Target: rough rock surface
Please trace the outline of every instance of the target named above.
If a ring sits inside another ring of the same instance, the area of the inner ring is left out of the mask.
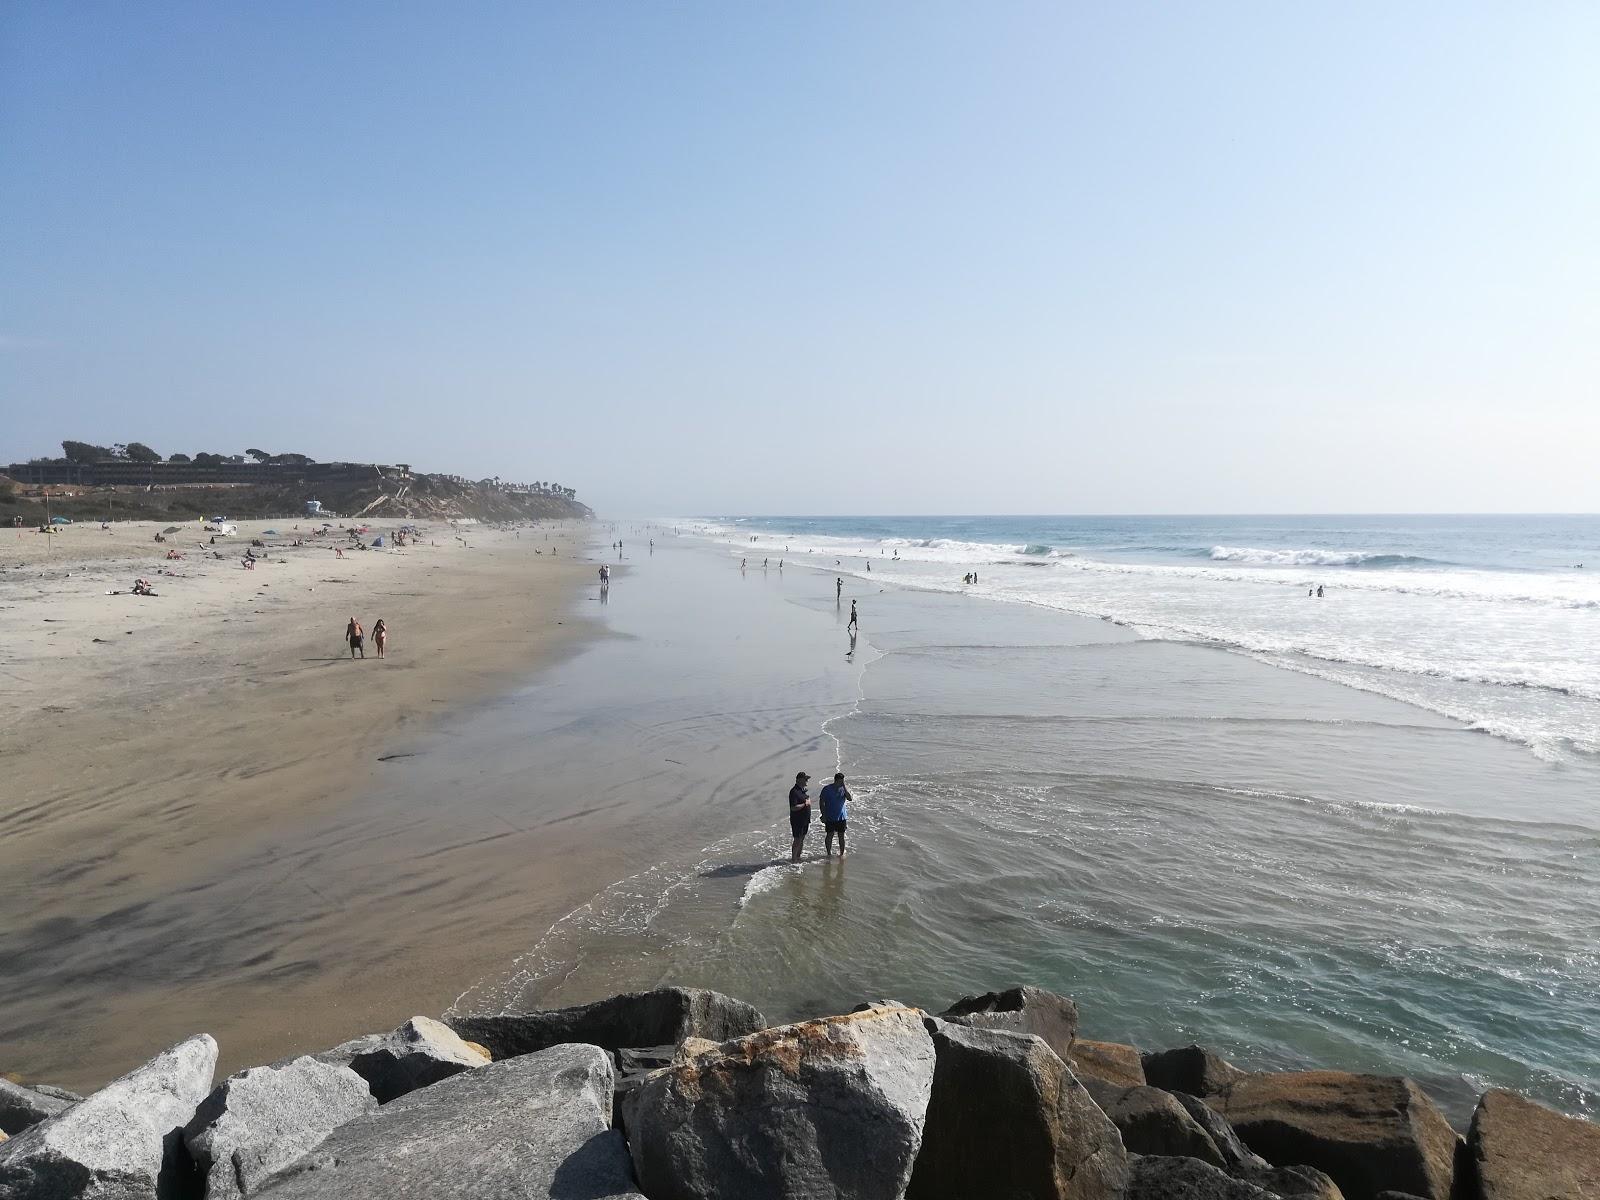
[[[961,999],[940,1015],[942,1019],[975,1028],[989,1028],[1039,1036],[1064,1061],[1069,1061],[1078,1026],[1078,1010],[1071,999],[1032,986],[1021,986]]]
[[[1130,1045],[1076,1039],[1072,1044],[1066,1061],[1079,1078],[1095,1078],[1120,1087],[1142,1086],[1147,1083],[1139,1050]]]
[[[1032,1200],[1095,1200],[1120,1196],[1126,1174],[1126,1155],[1113,1125],[1059,1057],[1037,1036],[928,1021],[936,1053],[936,1067],[922,1143],[907,1193],[908,1200],[966,1200],[971,1197],[1028,1197]]]
[[[1208,1135],[1222,1157],[1224,1170],[1235,1178],[1254,1184],[1287,1200],[1343,1200],[1342,1194],[1331,1178],[1321,1171],[1308,1166],[1275,1167],[1243,1145],[1225,1118],[1200,1098],[1182,1093],[1170,1093]]]
[[[1449,1200],[1458,1138],[1441,1113],[1412,1081],[1398,1077],[1359,1075],[1335,1070],[1253,1074],[1239,1080],[1209,1101],[1225,1116],[1246,1146],[1277,1166],[1308,1165],[1326,1172],[1349,1200],[1370,1200],[1383,1189],[1410,1191],[1429,1200]]]
[[[1210,1050],[1191,1044],[1190,1046],[1143,1054],[1142,1063],[1147,1084],[1172,1092],[1181,1092],[1205,1098],[1223,1090],[1248,1074]]]
[[[1225,1166],[1224,1157],[1207,1132],[1174,1096],[1157,1088],[1146,1086],[1123,1088],[1090,1078],[1084,1083],[1095,1102],[1116,1127],[1128,1152],[1142,1155],[1195,1158],[1217,1167]]]
[[[13,1135],[67,1110],[74,1102],[35,1088],[17,1084],[0,1077],[0,1132]]]
[[[448,1024],[461,1036],[484,1045],[497,1060],[566,1043],[594,1044],[608,1050],[679,1043],[692,1036],[721,1042],[765,1029],[767,1020],[752,1006],[710,990],[672,987],[615,996],[583,1006],[526,1013],[448,1018]]]
[[[620,1134],[609,1129],[613,1070],[609,1054],[595,1046],[566,1045],[467,1071],[397,1099],[338,1128],[317,1148],[268,1180],[260,1194],[278,1200],[313,1198],[332,1200],[537,1200],[642,1200],[632,1184],[627,1151]]]
[[[1600,1197],[1600,1125],[1558,1113],[1510,1091],[1495,1088],[1481,1096],[1467,1137],[1466,1167],[1459,1191],[1468,1200],[1546,1200],[1557,1197]]]
[[[192,1170],[182,1149],[181,1128],[210,1089],[218,1049],[210,1035],[198,1035],[178,1044],[69,1109],[0,1144],[0,1196],[8,1200],[63,1200],[74,1197],[93,1197],[97,1200],[137,1200],[181,1194],[185,1185],[192,1184]]]
[[[368,1035],[311,1056],[321,1063],[347,1066],[367,1081],[372,1095],[383,1104],[417,1089],[431,1085],[460,1072],[485,1065],[490,1060],[478,1049],[472,1048],[444,1023],[418,1015],[390,1033]]]
[[[1273,1194],[1252,1184],[1235,1179],[1214,1166],[1192,1158],[1134,1156],[1131,1160],[1128,1185],[1121,1200],[1278,1200]]]
[[[377,1107],[366,1081],[349,1068],[302,1057],[280,1066],[252,1067],[225,1080],[200,1105],[184,1132],[185,1143],[199,1170],[206,1174],[206,1200],[228,1200],[257,1191],[265,1178],[321,1144],[334,1128]]]
[[[934,1074],[934,1048],[918,1009],[876,1009],[769,1029],[731,1041],[653,1075],[626,1099],[624,1116],[640,1187],[654,1200],[721,1200],[725,1198],[896,1200],[903,1194],[919,1147]]]

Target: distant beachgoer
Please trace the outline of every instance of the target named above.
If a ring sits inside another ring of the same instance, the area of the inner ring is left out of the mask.
[[[747,559],[741,558],[741,571],[745,570],[747,566]]]
[[[836,578],[836,598],[842,598],[842,578]]]
[[[853,630],[858,628],[858,623],[857,602],[852,599],[852,606],[847,625],[847,629]]]
[[[373,628],[372,634],[378,659],[384,658],[387,633],[387,628],[384,619],[379,618]]]
[[[867,572],[871,573],[871,565],[870,560],[866,560],[866,568]]]
[[[845,839],[847,824],[847,804],[851,797],[845,783],[845,776],[841,771],[834,775],[833,783],[823,787],[818,795],[826,836],[825,846],[827,855],[831,858],[834,835],[838,836],[841,858],[846,854]]]
[[[1308,587],[1308,598],[1314,598],[1315,594],[1315,589]]]
[[[769,566],[769,558],[764,558],[763,563],[763,570],[767,570]]]
[[[974,585],[978,584],[979,578],[978,574],[975,570],[972,574],[972,580]]]
[[[349,644],[352,659],[356,658],[358,654],[364,659],[364,635],[362,627],[352,615],[347,626],[346,639]]]
[[[804,841],[809,829],[811,817],[811,806],[807,791],[808,774],[802,771],[796,774],[796,781],[788,796],[789,815],[793,840],[791,861],[800,862]]]
[[[1315,592],[1316,598],[1324,598],[1324,587],[1321,585],[1317,585]]]

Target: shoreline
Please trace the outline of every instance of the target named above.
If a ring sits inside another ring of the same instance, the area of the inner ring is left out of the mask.
[[[281,923],[254,929],[253,970],[226,970],[196,996],[183,956],[206,956],[206,947],[167,938],[152,915],[164,907],[203,909],[212,893],[226,905],[278,904],[293,881],[273,864],[305,827],[327,821],[381,781],[382,760],[434,727],[439,717],[487,700],[575,650],[596,631],[574,604],[586,573],[586,522],[503,531],[469,526],[464,542],[445,524],[407,548],[333,554],[334,537],[301,547],[283,545],[311,531],[307,521],[242,521],[220,561],[194,525],[153,544],[159,523],[121,523],[110,534],[85,524],[49,538],[29,531],[0,541],[0,669],[8,683],[0,707],[0,760],[11,800],[0,814],[0,970],[8,979],[5,1067],[88,1085],[140,1060],[150,1039],[196,1023],[214,1025],[244,1058],[272,1057],[273,1048],[343,1031],[352,1017],[335,1004],[320,1016],[294,998],[316,981],[288,955],[291,936]],[[368,628],[381,615],[391,628],[388,659],[351,662],[340,638],[351,609]],[[238,557],[254,537],[270,542],[262,564],[246,572]],[[126,595],[135,574],[154,580],[158,596]],[[402,522],[373,522],[375,534]],[[217,876],[241,872],[220,889]],[[254,866],[234,862],[247,849]]]

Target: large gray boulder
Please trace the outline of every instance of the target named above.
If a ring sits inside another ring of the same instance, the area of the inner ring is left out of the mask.
[[[1511,1091],[1493,1088],[1481,1097],[1470,1127],[1458,1194],[1465,1200],[1550,1200],[1554,1198],[1600,1197],[1600,1126],[1578,1118],[1567,1117]]]
[[[973,1197],[1028,1197],[1032,1200],[1096,1200],[1117,1197],[1125,1180],[1126,1156],[1115,1128],[1059,1057],[1037,1036],[928,1021],[936,1056],[936,1066],[922,1143],[907,1193],[908,1200],[969,1200]]]
[[[378,1107],[366,1081],[349,1068],[302,1057],[281,1065],[246,1069],[224,1081],[200,1105],[184,1132],[185,1143],[199,1170],[206,1175],[206,1200],[228,1200],[257,1191],[265,1178],[321,1144],[334,1128]]]
[[[442,1022],[418,1015],[390,1033],[367,1035],[311,1056],[321,1063],[348,1067],[368,1082],[372,1096],[382,1104],[412,1091],[490,1062],[481,1049],[470,1045]]]
[[[865,1011],[764,1030],[682,1059],[650,1077],[624,1101],[624,1120],[641,1189],[654,1200],[832,1200],[897,1200],[904,1193],[920,1143],[934,1074],[934,1049],[919,1010],[900,1007],[875,1007]]]
[[[595,1046],[563,1045],[532,1055],[518,1057],[459,1074],[397,1099],[336,1129],[321,1145],[266,1181],[260,1195],[276,1200],[556,1200],[643,1200],[632,1184],[627,1150],[620,1134],[610,1129],[613,1070],[609,1054]]]
[[[1180,1092],[1205,1098],[1221,1091],[1248,1074],[1207,1048],[1193,1044],[1189,1046],[1142,1054],[1142,1062],[1146,1083],[1171,1092]]]
[[[1144,1086],[1147,1081],[1144,1073],[1140,1052],[1131,1045],[1101,1042],[1077,1038],[1071,1045],[1069,1054],[1065,1060],[1079,1079],[1095,1078],[1116,1086],[1129,1087]]]
[[[18,1084],[0,1077],[0,1132],[10,1135],[19,1134],[28,1128],[65,1111],[82,1098],[56,1089],[45,1089]]]
[[[1313,1166],[1330,1176],[1348,1200],[1371,1200],[1382,1189],[1409,1191],[1428,1200],[1450,1200],[1458,1138],[1441,1113],[1411,1079],[1329,1071],[1248,1074],[1208,1100],[1227,1119],[1246,1146],[1276,1166]]]
[[[1083,1081],[1095,1102],[1116,1127],[1126,1150],[1134,1154],[1194,1158],[1218,1167],[1226,1166],[1224,1157],[1207,1132],[1172,1094],[1147,1086],[1120,1088],[1091,1078]]]
[[[1225,1118],[1200,1098],[1182,1093],[1169,1093],[1205,1132],[1222,1157],[1222,1168],[1233,1177],[1253,1184],[1288,1200],[1343,1200],[1342,1194],[1331,1178],[1321,1171],[1308,1166],[1274,1166],[1244,1146]]]
[[[1122,1200],[1279,1200],[1274,1194],[1254,1185],[1234,1178],[1214,1166],[1196,1159],[1179,1157],[1134,1156],[1131,1161],[1128,1184]]]
[[[767,1020],[754,1007],[716,992],[702,989],[670,987],[647,992],[623,994],[581,1006],[532,1012],[446,1018],[449,1025],[462,1037],[485,1046],[496,1060],[539,1051],[557,1044],[586,1043],[614,1051],[629,1047],[649,1047],[678,1043],[692,1036],[721,1042],[765,1029]]]
[[[218,1046],[209,1035],[197,1035],[168,1050],[65,1111],[0,1144],[0,1200],[70,1200],[81,1196],[102,1200],[147,1200],[185,1194],[194,1178],[182,1145],[182,1128],[211,1087]]]
[[[1031,986],[1020,986],[962,998],[940,1015],[942,1019],[974,1028],[996,1029],[1039,1036],[1064,1061],[1069,1061],[1078,1026],[1078,1013],[1075,1003],[1069,998]]]

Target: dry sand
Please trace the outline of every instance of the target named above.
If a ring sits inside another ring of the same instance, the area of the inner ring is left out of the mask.
[[[203,947],[159,943],[140,918],[162,906],[210,904],[208,877],[242,847],[274,848],[334,819],[349,797],[369,787],[380,756],[398,748],[449,705],[492,694],[577,642],[588,629],[571,602],[594,566],[581,557],[586,528],[578,523],[511,532],[433,524],[413,547],[334,554],[339,535],[294,548],[311,523],[248,521],[213,549],[196,523],[155,544],[158,523],[80,524],[53,535],[5,529],[0,537],[0,1069],[92,1087],[149,1055],[168,1031],[204,1026],[231,1040],[232,1061],[259,1061],[291,1037],[302,1049],[350,1031],[351,1015],[326,994],[350,985],[336,970],[299,992],[255,977],[196,990],[180,965]],[[369,629],[382,616],[391,630],[388,659],[351,662],[342,635],[352,613]],[[267,540],[266,561],[246,571],[239,558],[253,536]],[[157,597],[127,594],[136,575],[153,580]],[[307,994],[321,994],[326,1019],[305,1012]],[[104,977],[122,972],[125,1003]],[[387,534],[401,522],[384,521],[372,529]]]

